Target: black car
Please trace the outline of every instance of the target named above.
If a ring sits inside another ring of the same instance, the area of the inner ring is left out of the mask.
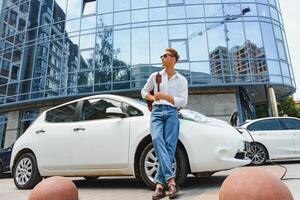
[[[12,149],[12,146],[9,147],[4,149],[0,149],[0,178],[2,177],[4,173],[10,171],[10,161]]]

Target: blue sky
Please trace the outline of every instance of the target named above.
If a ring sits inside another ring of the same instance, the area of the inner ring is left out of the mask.
[[[290,52],[291,60],[293,66],[297,87],[296,93],[294,94],[294,98],[298,100],[300,100],[300,19],[299,15],[300,11],[300,1],[298,0],[280,0],[281,11],[282,11],[283,16],[283,20],[287,38],[289,48]]]

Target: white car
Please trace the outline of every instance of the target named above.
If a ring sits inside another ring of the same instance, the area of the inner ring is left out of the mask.
[[[251,149],[248,155],[253,165],[260,165],[270,160],[274,161],[279,160],[300,160],[300,119],[296,118],[288,117],[269,117],[248,121],[240,126],[240,130],[246,136],[253,141],[251,143]]]
[[[126,97],[111,95],[95,95],[72,101],[45,111],[41,114],[15,143],[12,154],[10,163],[15,184],[20,190],[34,187],[44,177],[60,175],[61,176],[81,176],[89,179],[101,176],[133,176],[144,181],[147,186],[154,188],[154,178],[158,165],[157,159],[151,141],[150,130],[150,114],[145,103]],[[205,116],[199,113],[189,110],[181,110],[180,133],[178,145],[176,152],[176,158],[173,165],[176,172],[177,183],[182,184],[188,174],[201,175],[209,175],[217,171],[229,169],[249,164],[251,160],[246,157],[245,149],[248,143],[246,138],[226,122]]]

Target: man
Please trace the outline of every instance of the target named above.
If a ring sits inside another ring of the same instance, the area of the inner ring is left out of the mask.
[[[161,75],[160,91],[158,91],[158,86],[156,83],[156,78],[157,72],[151,74],[141,92],[143,98],[153,101],[153,105],[151,117],[151,133],[152,141],[159,163],[159,167],[155,177],[156,185],[156,189],[152,197],[153,200],[161,199],[166,196],[166,192],[164,188],[167,183],[168,189],[168,195],[170,199],[175,198],[178,193],[178,188],[175,182],[175,174],[172,169],[179,133],[179,122],[177,110],[186,106],[188,95],[188,86],[186,78],[180,74],[175,69],[175,65],[179,58],[179,56],[176,50],[171,48],[167,48],[161,58],[162,64],[164,69],[158,73]],[[149,94],[154,88],[154,95]]]

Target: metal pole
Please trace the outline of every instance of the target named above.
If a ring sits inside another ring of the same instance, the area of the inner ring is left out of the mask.
[[[274,117],[278,117],[278,112],[276,98],[274,90],[272,86],[267,86],[268,96],[269,107],[271,111],[272,116]]]

